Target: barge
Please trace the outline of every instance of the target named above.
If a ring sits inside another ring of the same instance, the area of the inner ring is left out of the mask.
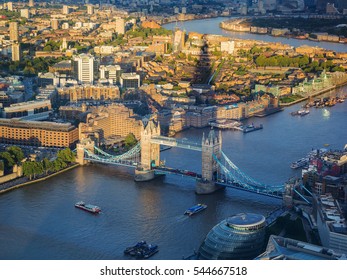
[[[89,212],[92,213],[100,213],[101,211],[100,207],[90,204],[86,204],[86,203],[82,201],[75,203],[75,207]]]

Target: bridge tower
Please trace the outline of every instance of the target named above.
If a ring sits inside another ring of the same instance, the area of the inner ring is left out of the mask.
[[[80,164],[81,165],[83,165],[87,163],[87,160],[84,159],[85,149],[87,149],[94,153],[94,150],[95,142],[89,138],[85,138],[80,141],[77,145],[76,151],[77,150],[76,162]]]
[[[203,135],[202,142],[202,180],[197,181],[196,188],[196,193],[201,194],[206,194],[211,193],[221,188],[215,185],[216,176],[219,168],[218,164],[214,158],[214,154],[219,160],[221,156],[222,138],[220,130],[218,137],[212,128],[207,137],[205,139],[205,135]]]
[[[152,167],[158,166],[160,162],[160,145],[158,144],[151,143],[150,139],[154,136],[160,136],[160,126],[152,120],[150,120],[147,125],[147,126],[142,128],[141,133],[141,164],[135,171],[135,181],[147,181],[153,179],[155,175]]]

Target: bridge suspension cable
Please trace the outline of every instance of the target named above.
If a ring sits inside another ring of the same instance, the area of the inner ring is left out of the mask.
[[[112,160],[117,160],[128,159],[133,157],[140,152],[141,148],[140,140],[134,147],[125,153],[117,156],[109,154],[101,149],[97,147],[94,147],[94,150],[97,151],[98,154],[100,154],[106,158]]]
[[[228,182],[229,179],[232,183],[236,183],[239,186],[245,189],[254,191],[258,193],[260,192],[269,194],[278,193],[282,193],[284,189],[284,185],[273,186],[264,184],[257,181],[246,174],[242,171],[221,151],[222,158],[226,164],[224,164],[213,154],[214,158],[222,170]]]

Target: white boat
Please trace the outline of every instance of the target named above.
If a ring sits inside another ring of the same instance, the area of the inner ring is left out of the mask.
[[[299,160],[292,163],[291,166],[292,169],[296,169],[304,166],[309,162],[309,158],[303,158],[299,159]]]

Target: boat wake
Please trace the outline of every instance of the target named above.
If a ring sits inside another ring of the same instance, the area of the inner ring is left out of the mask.
[[[189,220],[189,216],[185,215],[180,215],[176,217],[175,218],[176,222],[182,222],[187,220],[188,218]]]

